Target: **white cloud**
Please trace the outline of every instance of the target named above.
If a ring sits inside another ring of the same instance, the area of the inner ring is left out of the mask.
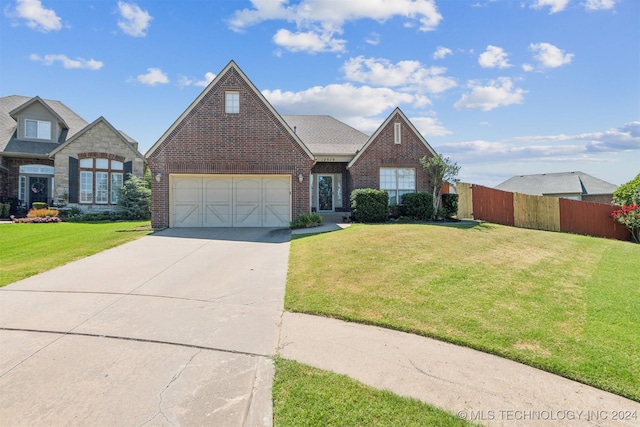
[[[305,51],[310,53],[325,52],[344,52],[346,41],[341,39],[335,39],[332,32],[317,33],[312,31],[306,32],[301,32],[293,33],[285,29],[279,29],[272,39],[278,45],[290,51],[295,52]]]
[[[568,6],[569,0],[535,0],[531,7],[535,9],[540,9],[546,7],[550,7],[550,14],[553,14],[562,11]]]
[[[436,119],[432,117],[412,117],[409,119],[425,138],[445,136],[453,133],[445,127],[441,122]]]
[[[394,64],[385,59],[369,58],[358,56],[345,62],[343,69],[347,80],[378,86],[397,87],[407,90],[419,92],[441,93],[458,85],[453,78],[444,76],[447,70],[445,67],[426,67],[418,61],[406,60]]]
[[[186,76],[181,76],[178,82],[178,86],[181,87],[195,86],[198,87],[205,87],[217,76],[211,72],[206,72],[203,80],[194,80]]]
[[[530,72],[534,70],[534,67],[530,64],[524,64],[523,63],[522,68],[525,72]]]
[[[586,10],[594,11],[601,10],[609,10],[614,8],[617,0],[587,0],[584,5]]]
[[[135,3],[129,3],[122,1],[118,1],[118,8],[121,19],[118,20],[118,27],[126,34],[135,37],[145,37],[151,21],[153,19],[147,11],[143,10]]]
[[[453,53],[451,49],[445,47],[439,46],[435,52],[434,51],[433,58],[436,59],[442,59],[446,57],[448,55],[452,55]]]
[[[506,106],[514,104],[521,104],[524,100],[525,89],[515,88],[513,83],[510,78],[502,77],[492,81],[488,85],[483,86],[473,81],[469,83],[472,92],[463,95],[453,106],[457,109],[480,109],[484,111],[488,111],[502,106]]]
[[[484,68],[507,68],[511,67],[507,59],[508,55],[501,47],[494,46],[492,45],[488,45],[486,51],[479,55],[478,63]]]
[[[365,41],[366,43],[371,45],[376,46],[380,43],[380,34],[373,32],[365,39]]]
[[[345,41],[333,37],[337,34],[342,34],[344,23],[365,19],[373,19],[381,23],[394,17],[402,17],[411,22],[416,22],[421,31],[433,31],[442,19],[442,15],[438,11],[434,0],[378,0],[356,1],[328,0],[303,0],[295,4],[289,4],[288,0],[251,0],[252,7],[236,11],[227,22],[231,29],[239,32],[259,23],[272,20],[285,21],[295,25],[297,31],[281,28],[274,37],[274,42],[286,49],[297,51],[314,52],[330,52],[343,51]],[[310,36],[315,32],[315,37]]]
[[[36,62],[40,62],[47,66],[51,65],[55,62],[59,62],[67,69],[78,69],[99,70],[104,66],[103,62],[92,59],[87,60],[82,58],[71,59],[63,54],[49,54],[42,56],[35,54],[30,54],[29,59]]]
[[[11,18],[18,18],[26,20],[26,24],[29,28],[43,32],[56,31],[62,28],[61,20],[53,9],[46,9],[42,4],[40,0],[16,0],[16,6],[14,10],[11,10],[7,8],[5,14]]]
[[[529,50],[535,53],[534,58],[539,61],[542,68],[556,68],[570,63],[575,54],[566,53],[561,49],[549,43],[533,43],[529,45]]]
[[[157,68],[147,68],[147,74],[140,74],[135,78],[131,78],[126,81],[132,83],[137,82],[145,85],[154,86],[160,84],[165,84],[169,83],[169,78],[161,69]]]

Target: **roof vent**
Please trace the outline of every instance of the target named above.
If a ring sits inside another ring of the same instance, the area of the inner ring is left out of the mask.
[[[294,134],[297,134],[297,126],[294,126],[293,128]]]

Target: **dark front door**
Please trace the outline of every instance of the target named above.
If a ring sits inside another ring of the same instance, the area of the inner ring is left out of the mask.
[[[43,202],[48,203],[49,197],[48,191],[49,187],[49,178],[43,177],[29,177],[29,187],[28,191],[29,197],[29,204],[28,206],[30,209],[33,202]]]

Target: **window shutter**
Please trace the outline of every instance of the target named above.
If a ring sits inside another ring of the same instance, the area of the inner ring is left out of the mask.
[[[69,182],[68,195],[68,199],[69,203],[79,203],[79,172],[78,174],[79,167],[79,163],[78,159],[69,156],[69,169],[68,174]]]
[[[124,163],[124,181],[126,181],[129,179],[129,175],[132,174],[132,161],[129,161]]]

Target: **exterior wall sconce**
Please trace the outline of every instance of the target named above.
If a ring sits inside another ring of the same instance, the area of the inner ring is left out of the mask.
[[[161,181],[162,173],[160,172],[158,172],[155,176],[156,181],[159,183]]]
[[[301,184],[303,181],[304,176],[303,175],[301,172],[298,176],[298,179]]]

